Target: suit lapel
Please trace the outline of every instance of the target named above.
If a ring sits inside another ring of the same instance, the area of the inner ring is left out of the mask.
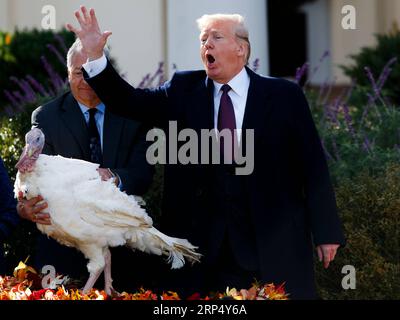
[[[214,87],[213,83],[211,79],[207,79],[207,86],[205,80],[200,81],[198,85],[194,89],[186,95],[188,102],[187,108],[188,126],[194,129],[199,133],[201,129],[210,129],[214,128],[214,108],[213,93]]]
[[[245,129],[255,129],[255,137],[257,137],[261,129],[265,126],[266,118],[268,112],[271,108],[271,104],[269,102],[269,98],[268,91],[259,75],[258,75],[246,67],[246,69],[250,77],[250,82],[244,116],[242,127],[242,135]]]
[[[121,134],[124,126],[125,120],[107,111],[107,107],[105,110],[103,132],[103,166],[106,168],[114,168],[116,163]]]
[[[63,120],[65,125],[69,130],[82,151],[83,158],[86,160],[90,160],[89,141],[88,132],[86,122],[77,102],[74,98],[70,92],[63,101],[62,108],[62,112],[61,116]]]

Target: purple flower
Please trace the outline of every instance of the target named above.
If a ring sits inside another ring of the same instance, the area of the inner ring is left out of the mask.
[[[8,90],[4,90],[4,93],[7,98],[11,103],[14,107],[18,107],[19,106],[19,102],[16,99],[13,94],[11,94]]]
[[[38,82],[35,78],[30,75],[27,75],[26,78],[34,89],[38,91],[42,96],[48,96],[48,94],[44,88],[43,85]]]
[[[337,146],[336,141],[334,137],[332,137],[332,144],[334,153],[337,161],[341,161],[341,159],[339,151]]]
[[[311,80],[316,73],[317,73],[325,59],[330,56],[330,52],[327,50],[326,50],[321,57],[319,61],[319,64],[313,68],[312,72],[305,85],[306,86]]]
[[[65,66],[67,66],[66,59],[57,49],[54,45],[50,44],[47,44],[47,48],[49,48],[56,56],[59,61]]]
[[[156,77],[159,77],[163,75],[163,71],[164,63],[162,62],[160,62],[158,68],[154,74],[150,78],[148,82],[147,87],[149,87],[153,86],[153,83]]]
[[[319,94],[318,96],[317,103],[320,103],[322,97],[325,92],[326,88],[327,90],[329,86],[329,81],[330,80],[326,79],[321,86],[319,90]]]
[[[308,64],[307,62],[303,64],[302,67],[297,68],[296,72],[295,81],[298,85],[299,84],[301,80],[307,71],[309,67],[309,62]]]
[[[141,79],[143,80],[139,83],[138,87],[140,88],[144,88],[145,86],[145,85],[150,77],[150,74],[147,74],[146,76]]]
[[[365,135],[363,144],[362,146],[365,152],[366,151],[368,153],[372,153],[372,146],[367,136],[366,137]]]
[[[328,104],[328,101],[330,97],[331,93],[334,83],[335,82],[330,82],[326,91],[325,95],[322,100],[322,104]]]
[[[24,102],[31,102],[35,100],[35,93],[32,88],[26,80],[20,80],[13,76],[12,77],[11,75],[10,80],[16,83],[22,91],[20,94],[23,99]]]
[[[67,48],[63,37],[58,34],[55,34],[54,37],[60,45],[63,50],[65,55],[67,54],[68,50],[68,48]]]
[[[15,113],[11,106],[7,105],[4,108],[4,112],[7,117],[12,117]]]
[[[380,93],[380,92],[375,81],[375,79],[370,68],[367,65],[364,69],[369,80],[372,86],[373,90],[375,94],[375,97],[378,97]]]
[[[398,61],[397,57],[393,57],[395,58],[390,59],[384,67],[382,72],[377,82],[377,87],[379,91],[381,91],[390,74],[392,70],[391,66]]]
[[[17,100],[18,101],[18,105],[16,106],[18,111],[24,111],[23,109],[23,105],[27,103],[29,101],[25,101],[24,97],[23,97],[19,91],[13,91],[12,94]]]
[[[344,118],[347,126],[350,133],[350,134],[355,141],[356,139],[356,135],[355,131],[353,127],[352,118],[350,114],[350,111],[347,105],[345,104],[344,103],[342,107],[344,114]]]
[[[253,63],[253,67],[252,68],[254,72],[258,72],[257,71],[259,67],[259,60],[260,59],[256,58]]]
[[[328,56],[329,58],[330,54],[329,50],[326,50],[321,57],[319,61],[321,64]]]
[[[57,93],[62,90],[65,86],[67,81],[62,80],[58,73],[57,74],[44,56],[41,56],[41,60],[43,64],[45,69],[50,77],[50,82],[54,88]]]
[[[321,139],[321,144],[325,154],[328,160],[334,161],[334,159],[327,150],[325,146],[325,143],[323,139]]]

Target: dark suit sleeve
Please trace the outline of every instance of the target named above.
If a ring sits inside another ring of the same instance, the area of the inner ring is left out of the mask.
[[[8,237],[12,230],[19,222],[19,217],[16,210],[16,199],[15,201],[9,178],[5,167],[1,158],[0,159],[0,246],[7,236]]]
[[[296,85],[292,89],[291,100],[290,104],[294,115],[294,119],[296,134],[299,144],[299,150],[302,161],[301,165],[303,169],[304,191],[308,218],[310,222],[315,245],[326,244],[339,244],[344,245],[345,241],[340,220],[338,215],[335,196],[331,181],[325,156],[319,136],[313,120],[311,112],[307,101],[301,88]]]
[[[148,128],[142,125],[139,129],[137,134],[133,142],[133,147],[130,154],[129,166],[122,168],[116,168],[111,170],[118,174],[122,182],[122,191],[126,191],[128,194],[135,195],[143,195],[149,188],[153,178],[154,171],[154,167],[147,162],[146,157],[146,152],[149,144],[146,140],[146,136]]]
[[[55,155],[55,153],[53,145],[50,134],[48,134],[48,128],[46,127],[46,123],[48,123],[44,118],[43,112],[42,111],[42,107],[40,107],[35,110],[34,111],[31,116],[31,121],[32,127],[35,127],[41,129],[45,136],[45,144],[42,153],[48,155]]]
[[[145,89],[135,88],[128,83],[118,74],[109,61],[108,61],[105,70],[90,79],[83,67],[82,69],[85,80],[93,89],[101,100],[107,107],[110,111],[120,116],[125,117],[145,123],[150,126],[163,127],[168,120],[168,98],[170,83],[166,83],[165,85],[155,89]]]

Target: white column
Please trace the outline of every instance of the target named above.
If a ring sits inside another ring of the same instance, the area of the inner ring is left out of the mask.
[[[199,38],[199,31],[195,20],[204,14],[223,13],[238,13],[244,16],[249,29],[252,52],[250,59],[251,63],[257,57],[260,61],[259,73],[268,74],[269,70],[267,15],[267,1],[262,0],[167,0],[167,58],[170,75],[172,71],[172,64],[176,64],[179,70],[188,70],[203,69],[199,52],[200,45]]]
[[[310,69],[309,74],[311,83],[320,85],[327,81],[331,80],[331,50],[330,27],[329,4],[327,0],[317,0],[319,1],[309,3],[302,6],[302,11],[306,13],[307,47],[307,60],[310,65]],[[330,55],[321,62],[321,59],[326,51],[329,51]],[[315,69],[319,69],[315,73],[314,72]]]

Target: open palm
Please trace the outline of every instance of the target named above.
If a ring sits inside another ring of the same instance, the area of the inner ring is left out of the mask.
[[[66,26],[69,31],[74,32],[76,36],[80,39],[84,50],[85,50],[90,60],[94,60],[100,58],[103,54],[103,50],[106,44],[108,38],[112,33],[109,31],[101,32],[95,13],[94,9],[90,9],[90,12],[88,12],[85,6],[80,6],[81,12],[79,10],[74,13],[80,25],[81,29],[79,30],[68,23]]]

